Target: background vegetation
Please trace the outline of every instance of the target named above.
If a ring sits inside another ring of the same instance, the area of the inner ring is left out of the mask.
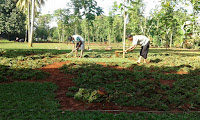
[[[198,49],[200,44],[199,35],[200,31],[199,27],[200,21],[198,16],[199,14],[199,4],[200,4],[198,0],[161,0],[159,5],[155,9],[151,9],[150,16],[146,16],[144,12],[146,5],[143,0],[129,0],[125,3],[126,5],[126,14],[129,14],[129,22],[127,25],[127,34],[137,35],[140,34],[145,35],[151,39],[152,46],[161,47],[175,47],[194,48]],[[85,41],[94,42],[99,42],[116,43],[122,41],[123,31],[123,27],[122,4],[113,3],[113,7],[108,16],[103,15],[103,12],[101,8],[97,6],[96,0],[73,0],[66,5],[66,8],[62,9],[55,10],[53,14],[49,14],[43,15],[38,12],[35,14],[34,29],[34,40],[41,41],[67,42],[67,38],[69,35],[78,34],[84,37]],[[2,0],[1,3],[1,25],[0,29],[1,37],[11,40],[13,40],[16,35],[27,40],[27,34],[30,34],[30,15],[28,4],[17,4],[18,7],[16,9],[16,3],[20,3],[24,0],[15,1],[11,0]],[[42,0],[35,0],[36,8],[40,8],[40,6],[45,2]],[[58,27],[50,27],[51,20],[56,20]],[[18,10],[23,9],[23,14]],[[31,1],[27,2],[31,4]],[[27,32],[24,32],[26,28]],[[190,7],[191,9],[187,9]]]

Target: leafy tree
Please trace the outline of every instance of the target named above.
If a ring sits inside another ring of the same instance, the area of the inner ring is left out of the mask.
[[[106,27],[105,31],[106,29],[106,35],[110,45],[111,47],[111,35],[113,31],[112,32],[113,26],[113,22],[114,20],[112,16],[110,15],[113,13],[109,13],[111,14],[107,17],[105,19],[106,23],[105,21],[107,27]]]
[[[50,32],[50,28],[49,23],[51,22],[52,18],[53,17],[49,14],[44,14],[46,15],[40,15],[36,20],[36,29],[35,34],[36,32],[36,37],[42,38],[43,39],[47,39],[48,35],[49,37]]]
[[[81,23],[81,28],[82,34],[81,35],[85,38],[83,39],[87,40],[87,36],[89,32],[87,31],[89,30],[86,19],[83,19]]]
[[[102,37],[104,36],[102,34],[105,32],[104,29],[105,22],[104,24],[105,20],[104,22],[104,16],[96,16],[96,17],[93,23],[93,26],[95,30],[94,33],[95,40],[99,42],[103,42]]]
[[[71,23],[70,19],[71,21],[70,16],[70,10],[68,9],[57,9],[59,10],[55,10],[54,13],[54,17],[55,17],[58,24],[58,30],[57,30],[59,37],[59,41],[64,41],[65,37],[65,33],[64,35],[65,31],[65,28],[69,30],[67,30],[66,31],[68,31],[66,35],[68,36],[71,32],[72,34],[72,31],[69,31],[71,30],[70,27],[70,21]]]
[[[53,40],[58,40],[59,38],[58,31],[57,27],[54,27],[50,29],[50,35],[52,36]]]
[[[123,17],[119,16],[118,17],[117,15],[112,18],[114,19],[113,24],[112,32],[113,34],[112,33],[111,38],[113,38],[113,42],[116,43],[117,42],[121,42],[122,40],[123,35],[122,37],[123,33],[122,35],[123,31]]]
[[[79,9],[82,8],[84,9],[82,13],[82,16],[86,16],[84,17],[86,18],[88,27],[86,28],[90,29],[91,26],[93,26],[93,20],[95,19],[95,15],[97,15],[97,16],[102,14],[103,12],[101,8],[97,6],[97,2],[94,0],[81,0],[80,2],[82,7],[79,7]],[[89,49],[90,35],[89,37],[90,33],[89,35],[90,30],[89,29],[88,32],[88,49]]]
[[[39,8],[43,5],[45,4],[44,0],[18,0],[17,4],[21,9],[22,10],[26,11],[27,9],[28,13],[28,22],[27,22],[29,38],[28,43],[30,47],[32,47],[33,35],[34,30],[33,28],[34,26],[35,12],[37,12],[37,8]],[[31,14],[31,19],[32,17],[31,22],[31,27],[30,24],[30,16]],[[30,5],[32,5],[31,7],[32,9],[30,14],[30,11]]]
[[[69,4],[68,6],[72,6],[72,7],[74,11],[72,15],[71,14],[72,23],[74,27],[74,32],[75,34],[79,34],[80,32],[81,27],[80,29],[80,23],[82,18],[81,11],[82,7],[81,0],[72,0],[72,1],[71,5]]]
[[[21,11],[23,10],[25,14],[26,12],[27,17],[26,26],[26,30],[25,41],[26,41],[29,39],[26,37],[30,36],[31,33],[30,28],[30,10],[31,6],[30,8],[31,2],[31,0],[18,0],[17,5],[16,3],[17,7],[19,7]],[[27,34],[28,32],[28,36]]]
[[[1,5],[0,10],[0,34],[3,35],[7,35],[8,37],[8,39],[14,39],[14,37],[18,36],[22,36],[22,35],[25,31],[25,27],[24,29],[25,23],[25,15],[19,11],[16,7],[16,3],[10,0],[5,0],[1,2],[0,7]]]
[[[193,42],[194,45],[195,43],[197,47],[199,43],[200,45],[200,41],[198,40],[200,37],[200,35],[198,35],[200,32],[200,23],[197,22],[197,20],[199,17],[200,12],[199,14],[200,10],[200,1],[198,0],[189,0],[192,5],[193,9],[192,18],[192,20],[191,20],[193,24],[192,27],[193,40],[190,42]]]
[[[131,1],[129,6],[127,7],[128,9],[129,19],[130,21],[128,25],[127,26],[127,31],[130,35],[130,33],[135,34],[145,34],[144,29],[145,26],[144,25],[145,21],[143,20],[145,20],[143,15],[144,9],[144,4],[142,0],[133,0],[135,1]]]

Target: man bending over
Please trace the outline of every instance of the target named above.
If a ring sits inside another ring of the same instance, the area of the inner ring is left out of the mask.
[[[127,38],[128,40],[133,41],[133,43],[131,47],[126,50],[125,51],[125,52],[132,51],[136,48],[137,45],[141,45],[140,56],[137,62],[139,64],[141,60],[142,56],[144,59],[144,63],[148,62],[146,61],[148,52],[149,50],[150,41],[149,40],[146,36],[141,35],[131,36],[133,35],[128,35]]]

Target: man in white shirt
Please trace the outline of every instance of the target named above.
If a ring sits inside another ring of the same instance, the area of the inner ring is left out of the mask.
[[[69,37],[68,36],[68,40],[70,40],[73,44],[74,42],[74,48],[71,50],[74,51],[75,49],[75,56],[76,58],[78,54],[77,50],[81,50],[81,54],[80,59],[82,57],[84,48],[84,39],[79,35],[74,35]]]
[[[140,56],[137,62],[138,63],[140,63],[142,56],[144,59],[144,63],[148,62],[146,61],[148,52],[149,50],[150,41],[149,40],[146,36],[141,35],[131,36],[133,35],[128,35],[127,39],[131,41],[133,41],[133,43],[131,47],[126,50],[125,51],[125,52],[132,51],[136,48],[137,45],[141,45]]]

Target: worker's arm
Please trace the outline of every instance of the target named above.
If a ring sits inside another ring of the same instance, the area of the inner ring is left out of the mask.
[[[80,40],[79,43],[77,47],[77,51],[78,50],[82,43]]]
[[[72,41],[73,45],[72,51],[74,52],[76,48],[75,43],[76,42]]]
[[[125,52],[132,51],[136,48],[136,45],[134,45],[132,46],[126,50],[125,51]]]

